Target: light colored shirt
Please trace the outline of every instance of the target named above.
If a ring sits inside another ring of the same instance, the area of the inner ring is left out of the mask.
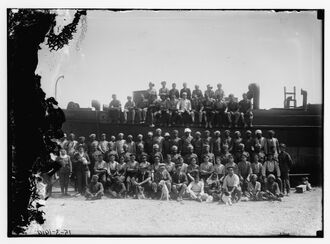
[[[275,173],[277,177],[280,177],[281,176],[280,171],[279,165],[277,161],[273,160],[271,161],[265,161],[265,162],[262,169],[262,174],[265,178],[266,176],[266,172],[269,172],[274,174]]]
[[[239,179],[238,175],[234,174],[232,176],[226,175],[224,179],[223,186],[224,189],[227,189],[229,187],[238,187],[240,182]]]
[[[177,104],[177,108],[178,110],[187,111],[191,111],[191,104],[190,100],[186,99],[180,99],[178,103]]]
[[[197,184],[195,181],[192,181],[189,185],[187,189],[189,191],[191,191],[195,193],[196,194],[204,193],[204,183],[201,181],[200,180]]]

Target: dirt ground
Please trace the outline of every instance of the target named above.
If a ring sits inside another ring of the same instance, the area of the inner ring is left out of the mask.
[[[301,194],[293,193],[288,197],[284,197],[282,202],[240,202],[231,206],[221,205],[215,202],[211,203],[201,203],[185,200],[181,203],[174,201],[141,200],[129,199],[110,199],[105,196],[102,200],[90,201],[85,201],[83,197],[76,197],[62,198],[58,196],[48,199],[44,208],[46,221],[42,228],[47,229],[71,230],[71,234],[108,235],[213,235],[304,235],[315,236],[317,230],[322,230],[322,207],[321,203],[322,193],[321,188],[317,188],[312,191]]]

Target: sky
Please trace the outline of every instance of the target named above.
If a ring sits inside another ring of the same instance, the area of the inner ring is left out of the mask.
[[[73,101],[79,103],[81,107],[91,107],[91,100],[96,99],[102,104],[109,104],[112,94],[116,94],[123,104],[133,91],[147,89],[149,81],[155,83],[155,88],[159,90],[161,81],[165,80],[169,89],[173,82],[177,83],[177,88],[181,89],[184,81],[192,90],[197,83],[203,91],[210,83],[215,89],[217,83],[222,83],[226,95],[233,93],[236,97],[241,98],[242,93],[247,91],[248,83],[258,83],[260,87],[260,108],[265,109],[283,107],[284,95],[284,85],[289,90],[297,89],[297,107],[302,105],[301,88],[308,91],[308,103],[322,103],[322,38],[321,21],[316,18],[316,12],[283,12],[277,13],[270,11],[134,11],[116,12],[100,10],[89,10],[86,18],[87,28],[82,28],[81,22],[74,37],[66,47],[56,52],[51,52],[44,43],[39,52],[39,64],[36,72],[42,76],[42,86],[48,97],[55,96],[55,80],[63,74],[65,78],[58,80],[57,99],[61,107],[66,108],[68,102]],[[75,11],[61,10],[58,17],[59,28],[70,22]]]

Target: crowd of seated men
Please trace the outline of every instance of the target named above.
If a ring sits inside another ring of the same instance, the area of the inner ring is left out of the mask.
[[[172,83],[172,89],[168,89],[164,80],[162,86],[159,90],[158,95],[153,83],[149,82],[149,89],[134,102],[131,96],[127,96],[127,101],[124,106],[123,111],[121,103],[117,98],[115,94],[112,95],[112,100],[109,105],[109,116],[112,123],[120,123],[122,116],[125,123],[130,123],[134,124],[135,122],[143,124],[147,123],[152,127],[156,125],[161,126],[181,125],[186,126],[190,125],[200,126],[205,125],[205,129],[214,127],[221,128],[223,127],[236,128],[240,125],[247,127],[252,127],[253,114],[252,111],[252,103],[248,98],[246,93],[243,94],[243,100],[236,102],[233,94],[230,93],[226,102],[221,83],[217,84],[217,89],[214,91],[211,85],[207,85],[207,90],[203,93],[197,84],[192,92],[184,82],[183,87],[180,91],[176,88],[176,83]]]
[[[226,130],[222,135],[220,131],[215,131],[212,136],[208,130],[202,132],[196,131],[193,135],[189,128],[184,128],[184,134],[180,136],[178,130],[164,133],[159,127],[155,132],[149,131],[145,138],[141,133],[135,138],[131,135],[126,136],[122,133],[107,140],[107,136],[103,132],[98,141],[95,134],[91,134],[88,141],[82,136],[77,142],[74,134],[70,133],[68,137],[64,136],[57,144],[61,147],[60,154],[55,160],[63,166],[58,172],[62,194],[68,195],[69,178],[74,182],[76,194],[85,195],[87,199],[98,199],[105,195],[111,198],[146,198],[159,199],[168,192],[168,198],[180,201],[187,199],[225,202],[230,204],[238,201],[242,198],[249,200],[281,200],[284,194],[289,194],[290,190],[289,173],[292,162],[290,155],[285,150],[285,144],[280,144],[273,131],[268,131],[268,136],[264,137],[261,130],[251,131],[247,129],[243,136],[237,131]]]

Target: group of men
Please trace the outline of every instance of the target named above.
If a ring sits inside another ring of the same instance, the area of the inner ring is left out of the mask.
[[[60,153],[68,156],[59,156],[59,161],[71,172],[63,177],[70,177],[75,183],[75,188],[78,193],[85,195],[87,199],[99,199],[105,194],[114,198],[123,198],[127,197],[159,199],[164,192],[168,192],[170,198],[180,201],[184,198],[188,198],[200,201],[206,200],[222,202],[224,197],[229,197],[233,202],[238,201],[242,198],[252,200],[280,200],[284,194],[288,195],[290,191],[289,172],[292,165],[292,159],[285,149],[285,145],[279,143],[274,131],[268,131],[268,136],[264,137],[261,130],[255,130],[254,135],[251,130],[246,130],[242,138],[240,131],[232,132],[226,129],[222,135],[220,131],[215,131],[212,135],[207,129],[203,133],[196,131],[192,136],[192,131],[188,128],[184,128],[184,133],[181,137],[176,129],[171,134],[167,132],[163,134],[162,130],[158,128],[154,134],[151,130],[145,138],[141,133],[134,139],[132,135],[125,136],[122,132],[108,140],[104,132],[98,141],[95,134],[91,134],[88,141],[82,136],[76,142],[74,133],[70,133],[68,138],[64,137],[57,142],[62,149]],[[67,194],[65,185],[61,185],[62,193]],[[62,162],[70,162],[70,166]],[[67,180],[59,180],[67,184]]]
[[[165,81],[162,81],[158,94],[152,82],[149,83],[149,88],[145,93],[141,93],[141,96],[135,103],[129,95],[123,109],[124,122],[127,123],[129,117],[132,124],[134,124],[136,119],[136,113],[138,116],[138,123],[144,124],[147,120],[152,128],[157,124],[161,126],[169,126],[177,124],[182,124],[185,126],[192,123],[201,127],[203,123],[206,128],[218,127],[221,128],[227,126],[237,128],[240,122],[244,127],[252,127],[252,121],[253,117],[252,108],[252,104],[246,93],[243,94],[243,99],[237,102],[233,94],[229,94],[227,101],[225,101],[225,94],[222,88],[222,84],[217,84],[217,88],[214,92],[211,85],[207,85],[207,89],[203,94],[198,85],[195,85],[195,89],[191,92],[190,88],[187,87],[187,83],[183,83],[183,88],[179,91],[176,87],[176,83],[172,83],[172,89],[167,89]],[[112,100],[109,105],[109,117],[114,124],[120,121],[122,110],[121,103],[113,93]]]

